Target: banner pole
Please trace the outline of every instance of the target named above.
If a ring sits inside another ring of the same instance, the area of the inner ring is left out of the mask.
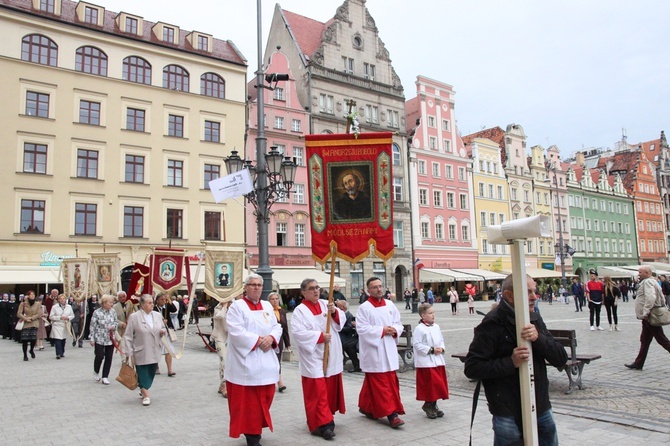
[[[333,304],[333,292],[335,273],[335,261],[333,260],[337,258],[337,248],[335,245],[331,247],[331,262],[330,281],[329,292],[328,305]],[[325,378],[329,357],[329,347],[330,343],[326,342],[324,348],[324,357],[323,366],[324,376]],[[327,315],[326,334],[330,334],[332,315],[327,307]]]

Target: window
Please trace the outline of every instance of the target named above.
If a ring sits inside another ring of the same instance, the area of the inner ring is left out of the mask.
[[[125,155],[125,182],[140,183],[144,183],[144,163],[145,159],[144,156],[130,155]]]
[[[479,197],[484,197],[485,195],[484,183],[480,183],[482,182],[478,183],[478,189]]]
[[[221,99],[225,99],[225,83],[222,77],[214,73],[206,73],[201,76],[201,83],[200,81],[201,89],[201,95],[213,97]]]
[[[354,73],[354,60],[345,56],[342,56],[343,66],[343,72],[347,74],[353,75]]]
[[[588,231],[592,230],[591,229],[591,221],[590,219],[586,219],[585,222],[585,229]]]
[[[601,200],[600,203],[600,210],[604,212],[606,209],[606,205],[604,200]]]
[[[40,10],[49,13],[54,14],[55,12],[55,0],[40,0]]]
[[[517,199],[517,190],[516,188],[512,188],[511,191],[512,200],[516,201]]]
[[[133,206],[124,206],[124,237],[143,237],[144,209],[143,207]]]
[[[45,200],[37,200],[21,199],[21,220],[20,233],[35,233],[44,234],[45,209]]]
[[[276,242],[277,240],[276,246],[287,246],[287,224],[278,222],[276,224]]]
[[[583,229],[583,219],[580,217],[578,217],[577,220],[577,228],[579,229]]]
[[[320,111],[326,113],[333,114],[333,107],[334,97],[331,95],[320,94]]]
[[[83,46],[76,49],[75,69],[80,72],[102,76],[107,76],[108,70],[108,56],[102,51],[97,48],[89,46]]]
[[[465,210],[468,209],[468,205],[467,195],[465,194],[461,194],[459,195],[460,203],[460,208],[461,210]]]
[[[163,70],[163,88],[185,92],[189,92],[189,88],[190,76],[187,70],[177,65],[166,65]]]
[[[461,227],[462,239],[464,241],[469,241],[469,226],[463,226]]]
[[[451,223],[448,226],[449,241],[455,241],[456,239],[456,225]]]
[[[183,187],[183,161],[179,160],[168,160],[167,169],[167,186]]]
[[[222,240],[221,233],[221,212],[205,211],[204,217],[204,221],[205,231],[204,236],[205,240]]]
[[[494,198],[494,191],[493,186],[492,184],[488,184],[488,197],[490,198]]]
[[[301,223],[297,223],[296,225],[295,223],[295,246],[302,247],[306,246],[305,231],[305,224]]]
[[[48,94],[27,91],[26,96],[26,107],[25,114],[29,116],[33,116],[47,118],[49,117],[49,111],[50,95]]]
[[[138,30],[138,21],[136,18],[130,17],[126,17],[125,24],[125,32],[131,33],[133,34],[137,34]]]
[[[204,140],[211,142],[220,142],[220,122],[210,121],[206,120],[204,130]]]
[[[77,149],[77,178],[87,178],[94,179],[98,178],[98,161],[99,155],[98,151],[85,149]]]
[[[402,201],[403,199],[403,191],[402,178],[394,177],[393,182],[393,187],[394,201]]]
[[[273,99],[276,100],[285,101],[284,94],[284,89],[281,87],[275,87],[274,91],[273,92]]]
[[[366,105],[365,113],[366,121],[366,122],[371,123],[377,124],[378,122],[378,106]]]
[[[388,112],[388,127],[394,128],[398,128],[399,126],[399,115],[398,111],[394,111],[389,109]]]
[[[449,132],[451,131],[450,126],[450,121],[448,120],[442,120],[442,130],[445,131]]]
[[[393,165],[396,166],[400,166],[401,164],[401,152],[400,147],[396,144],[394,143],[392,147],[393,153]]]
[[[572,216],[571,218],[570,216],[570,226],[572,229],[576,229],[576,217]]]
[[[447,207],[452,209],[455,208],[455,194],[451,192],[448,192],[447,195]]]
[[[429,148],[433,150],[435,150],[437,147],[437,140],[435,137],[431,136],[429,136]]]
[[[301,120],[296,119],[292,119],[292,131],[295,132],[301,132]]]
[[[124,59],[123,64],[123,79],[131,82],[149,85],[151,84],[151,66],[144,58],[133,56],[129,56]]]
[[[600,224],[599,220],[595,219],[593,222],[594,231],[600,231]]]
[[[486,212],[482,212],[484,211],[480,212],[480,223],[481,227],[485,227],[487,226],[486,221]]]
[[[525,190],[524,191],[524,201],[527,202],[531,202],[530,197],[530,195],[529,191]]]
[[[74,234],[79,235],[96,236],[97,204],[84,203],[75,203],[75,229]]]
[[[427,189],[419,189],[419,204],[423,206],[427,206],[428,204],[427,198],[428,194],[428,193]]]
[[[198,35],[197,42],[197,49],[203,51],[209,51],[208,49],[209,45],[208,36],[200,35]]]
[[[418,173],[421,175],[426,175],[426,161],[424,160],[419,160],[418,163]]]
[[[447,139],[444,139],[443,142],[444,146],[444,150],[447,152],[451,153],[452,152],[451,141]]]
[[[295,160],[297,166],[303,166],[304,164],[304,149],[301,147],[293,147],[293,156]]]
[[[166,232],[166,237],[169,239],[179,239],[183,238],[183,209],[167,209]]]
[[[428,116],[428,127],[435,128],[436,124],[435,123],[435,117],[433,116]]]
[[[442,191],[438,190],[434,190],[436,191],[433,191],[433,206],[436,207],[442,207]]]
[[[279,116],[275,116],[274,124],[274,128],[277,129],[284,129],[284,118]]]
[[[482,242],[482,253],[486,254],[487,252],[488,254],[488,243],[486,239],[483,239]]]
[[[491,225],[495,225],[495,213],[489,213],[489,224]]]
[[[629,213],[629,209],[627,204],[624,204],[623,209],[623,213],[624,215],[628,215]]]
[[[503,187],[501,186],[497,186],[497,197],[498,199],[503,200],[504,198]]]
[[[629,240],[627,240],[626,243],[626,250],[629,254],[632,253],[632,242]]]
[[[101,104],[100,102],[96,102],[84,100],[80,100],[79,115],[79,123],[85,124],[96,125],[100,125],[100,114]]]
[[[36,34],[26,35],[22,40],[22,47],[21,58],[22,60],[49,66],[57,66],[58,47],[52,40],[44,36]]]
[[[98,21],[98,11],[97,9],[92,7],[86,6],[84,12],[84,22],[87,23],[97,25]]]
[[[429,223],[427,222],[421,222],[421,235],[422,239],[429,239],[430,237]]]
[[[47,164],[47,145],[30,143],[24,143],[23,172],[28,173],[46,174]]]
[[[432,176],[436,178],[440,178],[440,165],[437,163],[432,163]]]
[[[129,130],[143,132],[145,131],[145,110],[132,108],[127,108],[126,113],[126,129]]]
[[[210,181],[220,178],[220,165],[208,164],[204,164],[204,189],[210,189],[209,184]]]
[[[466,177],[465,172],[466,174],[466,171],[464,167],[459,167],[458,170],[458,177],[459,181],[465,181]]]
[[[453,179],[453,166],[449,165],[445,165],[445,178],[449,179]]]
[[[402,221],[394,221],[393,224],[394,247],[404,248],[404,236],[403,225]]]
[[[179,137],[181,138],[184,137],[184,116],[169,114],[168,119],[168,136]]]
[[[305,202],[305,194],[304,196],[305,186],[302,184],[294,184],[293,199],[293,203],[298,204],[304,204]]]
[[[171,27],[165,26],[163,28],[163,41],[165,42],[174,43],[175,41],[174,37],[175,35],[175,29]]]
[[[574,202],[574,196],[572,195],[568,195],[568,202],[569,206],[573,207],[575,205]]]
[[[441,223],[437,222],[436,224],[435,222],[435,236],[436,240],[444,240],[444,234],[443,227],[443,223]]]
[[[376,69],[375,65],[366,63],[364,63],[364,78],[373,81],[375,80]]]
[[[526,245],[527,247],[527,252],[528,254],[532,254],[533,252],[533,242],[532,240],[528,240]]]

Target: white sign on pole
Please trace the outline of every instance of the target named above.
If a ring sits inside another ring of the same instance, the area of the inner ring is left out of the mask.
[[[223,201],[229,198],[234,198],[241,195],[245,195],[253,191],[253,184],[247,169],[243,169],[238,172],[213,180],[209,181],[209,186],[216,203]]]

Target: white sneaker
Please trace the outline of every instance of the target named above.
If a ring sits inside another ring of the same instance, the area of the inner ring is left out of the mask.
[[[149,406],[150,404],[150,398],[148,397],[144,398],[143,398],[142,402],[143,406]]]
[[[95,373],[94,371],[93,379],[96,381],[100,381],[101,379],[99,373]]]
[[[605,331],[604,330],[600,325],[599,327],[598,325],[597,330],[601,331]]]
[[[612,325],[609,326],[609,331],[612,332],[610,331],[614,331],[614,329]]]
[[[614,325],[614,330],[616,331],[620,331],[619,327],[617,326],[619,325]]]
[[[593,326],[591,326],[590,329],[591,331],[595,331],[595,327]]]
[[[110,383],[108,379],[106,378],[102,378],[102,384],[107,385],[111,384]]]

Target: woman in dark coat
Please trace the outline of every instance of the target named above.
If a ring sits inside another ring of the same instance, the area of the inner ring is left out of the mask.
[[[278,345],[279,351],[278,356],[280,367],[280,371],[278,385],[278,391],[282,392],[287,388],[283,383],[281,375],[281,369],[282,353],[284,349],[290,352],[290,337],[288,327],[287,318],[285,310],[280,307],[278,293],[273,292],[268,295],[268,302],[273,306],[274,312],[278,322],[282,328],[282,335]]]

